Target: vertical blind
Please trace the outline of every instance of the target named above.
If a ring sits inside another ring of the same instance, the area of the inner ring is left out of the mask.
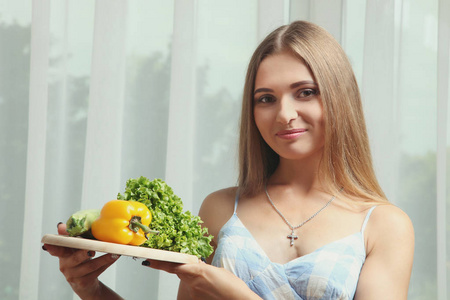
[[[190,0],[183,1],[125,0],[0,0],[0,171],[0,225],[0,299],[77,299],[59,271],[57,260],[41,250],[40,238],[47,233],[56,233],[56,223],[65,220],[78,209],[99,207],[124,191],[126,179],[142,176],[164,179],[183,200],[185,209],[197,214],[203,198],[214,190],[236,184],[236,153],[239,111],[246,68],[253,50],[266,34],[280,25],[301,19],[315,22],[330,31],[341,44],[351,60],[362,94],[375,168],[381,184],[390,200],[408,213],[414,224],[416,236],[415,260],[408,299],[447,299],[450,285],[449,234],[449,112],[450,0],[336,0],[275,0],[224,1]],[[127,299],[175,299],[178,282],[177,276],[143,267],[131,258],[123,257],[100,278]]]

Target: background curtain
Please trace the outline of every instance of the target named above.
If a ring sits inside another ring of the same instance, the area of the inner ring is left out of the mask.
[[[449,115],[450,0],[277,0],[219,1],[197,0],[173,1],[143,0],[0,0],[0,226],[0,299],[76,299],[59,270],[57,260],[41,250],[40,240],[43,234],[56,232],[56,224],[78,209],[98,207],[124,190],[126,179],[142,176],[164,179],[183,200],[185,209],[197,214],[203,198],[212,191],[236,184],[236,153],[237,129],[245,71],[251,54],[260,40],[275,27],[300,19],[313,21],[329,30],[343,46],[353,65],[362,93],[375,167],[381,183],[389,199],[408,213],[414,224],[416,235],[416,250],[409,299],[448,299],[450,282],[449,157]],[[175,299],[178,281],[176,276],[143,267],[131,258],[123,257],[100,278],[127,299]]]

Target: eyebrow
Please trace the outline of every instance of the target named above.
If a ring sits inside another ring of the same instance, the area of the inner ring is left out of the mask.
[[[273,90],[268,88],[258,88],[260,89],[256,89],[254,92],[254,94],[260,93],[263,92],[273,92]]]
[[[304,80],[306,81],[301,81],[293,83],[289,86],[292,89],[298,87],[302,85],[311,84],[317,86],[317,85],[314,81],[308,80]],[[254,91],[254,95],[258,93],[265,92],[273,92],[273,90],[269,88],[259,88]]]
[[[290,85],[290,88],[295,88],[299,86],[307,84],[311,84],[317,86],[317,85],[314,81],[308,80],[304,80],[306,81],[301,81],[294,83]]]

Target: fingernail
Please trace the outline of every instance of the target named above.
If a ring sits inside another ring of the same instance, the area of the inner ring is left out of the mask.
[[[89,257],[93,257],[94,256],[94,252],[92,251],[88,251],[87,254]]]
[[[142,264],[144,266],[150,266],[150,262],[146,260],[147,261],[143,261]]]
[[[63,223],[63,222],[59,222],[57,225],[57,229],[61,223],[62,225]]]
[[[47,251],[47,247],[46,249],[45,245],[43,245],[42,248],[44,251]]]
[[[116,260],[117,259],[121,256],[117,254],[111,254],[111,258]]]

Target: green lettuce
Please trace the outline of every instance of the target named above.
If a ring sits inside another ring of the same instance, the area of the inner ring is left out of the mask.
[[[140,202],[146,205],[152,213],[153,218],[150,227],[161,232],[157,235],[149,235],[149,239],[141,246],[184,253],[206,258],[212,254],[213,248],[210,244],[213,236],[208,234],[208,229],[201,226],[203,222],[199,216],[194,216],[191,212],[187,211],[183,212],[183,204],[180,198],[175,195],[171,187],[166,184],[163,180],[159,179],[150,180],[143,176],[139,178],[129,179],[126,183],[126,188],[123,194],[119,193],[116,199],[125,200],[132,200]]]

